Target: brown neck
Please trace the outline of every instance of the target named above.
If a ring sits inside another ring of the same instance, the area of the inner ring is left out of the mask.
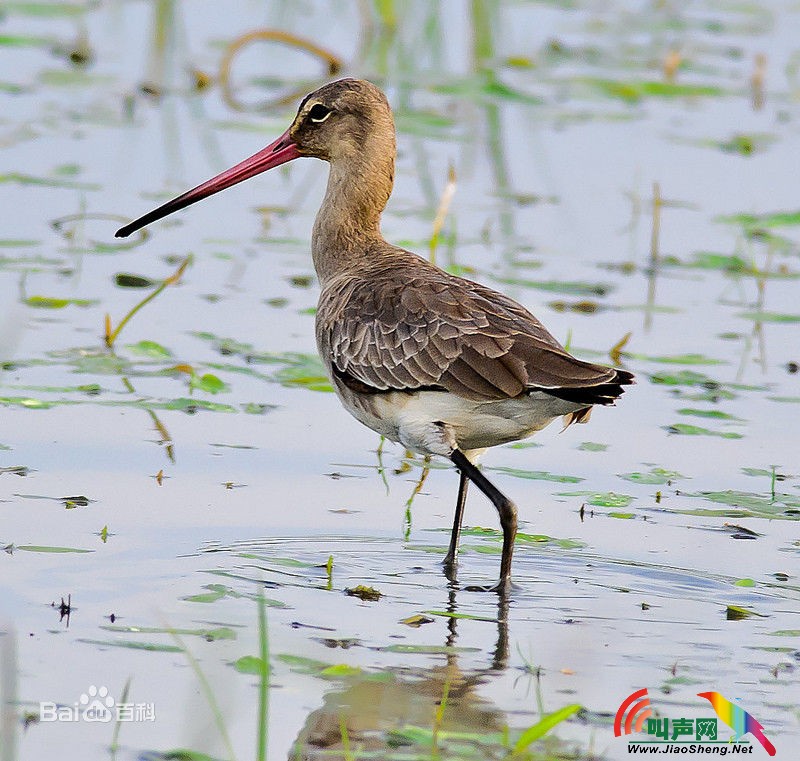
[[[317,275],[322,284],[338,272],[357,266],[371,248],[370,243],[383,240],[380,230],[380,217],[392,191],[394,174],[394,140],[391,145],[375,145],[375,150],[366,150],[356,156],[330,161],[330,171],[325,198],[315,220],[312,235],[312,254]]]

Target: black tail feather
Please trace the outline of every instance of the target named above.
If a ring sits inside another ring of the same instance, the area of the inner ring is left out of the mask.
[[[579,404],[592,405],[611,405],[624,393],[624,386],[635,383],[633,374],[624,370],[617,370],[614,380],[609,382],[587,387],[575,388],[541,389],[545,393],[563,400]]]

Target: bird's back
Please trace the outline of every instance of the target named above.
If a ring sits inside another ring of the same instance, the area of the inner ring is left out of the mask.
[[[451,275],[409,252],[386,245],[372,255],[366,251],[359,266],[346,269],[323,284],[317,314],[317,337],[320,353],[334,378],[361,388],[363,393],[432,390],[447,391],[475,402],[515,398],[537,390],[579,404],[610,404],[634,378],[627,372],[579,360],[568,353],[529,311],[508,297],[481,284]]]

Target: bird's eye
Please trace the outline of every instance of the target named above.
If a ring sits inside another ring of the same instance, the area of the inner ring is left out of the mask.
[[[329,117],[332,112],[332,110],[321,104],[317,103],[312,107],[308,113],[309,121],[316,123],[320,123],[325,121]]]

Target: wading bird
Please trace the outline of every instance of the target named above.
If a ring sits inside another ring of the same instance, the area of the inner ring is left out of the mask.
[[[340,401],[355,418],[381,435],[419,453],[450,458],[461,474],[449,550],[443,562],[449,578],[453,579],[467,487],[471,480],[497,508],[503,533],[500,579],[491,589],[504,593],[510,588],[513,546],[517,528],[517,508],[474,464],[484,449],[525,438],[562,416],[567,424],[587,421],[592,405],[611,405],[633,381],[632,373],[576,359],[570,355],[530,312],[510,298],[483,285],[451,275],[418,256],[388,243],[380,233],[380,218],[392,191],[396,150],[393,116],[385,95],[371,83],[351,78],[329,83],[304,98],[289,129],[270,145],[228,170],[121,228],[115,235],[122,238],[163,217],[244,180],[302,156],[327,160],[330,170],[326,193],[313,227],[311,250],[321,290],[316,316],[317,346]]]

